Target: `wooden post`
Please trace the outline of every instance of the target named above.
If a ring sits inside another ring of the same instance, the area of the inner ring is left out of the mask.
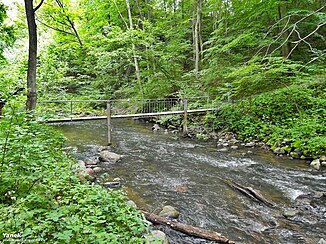
[[[111,126],[112,128],[111,123],[111,101],[107,101],[107,144],[110,145],[112,144],[111,137],[111,131],[112,130]]]
[[[72,122],[73,114],[73,103],[74,102],[70,101],[70,116]]]
[[[187,134],[188,133],[187,124],[187,116],[188,104],[188,100],[186,99],[183,100],[184,106],[184,114],[183,129],[183,134]]]

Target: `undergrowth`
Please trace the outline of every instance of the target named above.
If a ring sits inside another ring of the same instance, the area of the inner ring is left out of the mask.
[[[126,204],[126,197],[122,191],[108,191],[100,186],[80,181],[76,174],[75,160],[63,153],[64,139],[58,132],[52,130],[49,126],[35,122],[23,113],[14,113],[10,115],[6,114],[0,121],[0,228],[0,242],[8,243],[12,242],[35,241],[47,243],[143,243],[142,235],[146,228],[145,223],[140,213]]]
[[[316,157],[326,153],[326,84],[323,79],[309,84],[294,85],[237,102],[237,103],[228,105],[212,118],[209,119],[217,130],[228,130],[237,133],[239,138],[248,141],[255,139],[262,140],[273,149],[280,148],[286,152],[296,151],[300,152],[303,156]]]

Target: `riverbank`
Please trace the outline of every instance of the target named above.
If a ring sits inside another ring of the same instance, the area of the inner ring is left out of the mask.
[[[313,163],[315,168],[325,165],[326,157],[326,121],[325,117],[326,111],[326,84],[321,77],[321,80],[299,85],[294,85],[271,92],[239,101],[224,107],[219,111],[202,117],[189,115],[189,136],[205,140],[211,139],[216,140],[218,147],[228,144],[239,143],[249,147],[254,146],[258,146],[273,151],[276,155],[302,159]],[[162,124],[168,128],[174,128],[179,129],[182,125],[182,121],[180,116],[160,118],[157,122]]]

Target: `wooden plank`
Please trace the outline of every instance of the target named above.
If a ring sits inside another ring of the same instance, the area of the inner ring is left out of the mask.
[[[116,118],[116,119],[123,118],[134,118],[149,117],[162,116],[167,115],[184,114],[185,111],[169,111],[167,112],[145,113],[132,114],[122,115],[111,115],[111,119]],[[107,119],[107,116],[93,116],[91,117],[86,117],[72,118],[52,119],[48,119],[47,122],[50,123],[70,122],[82,121],[93,120],[100,120]],[[187,113],[199,113],[203,112],[214,111],[218,109],[197,109],[195,110],[187,110]]]

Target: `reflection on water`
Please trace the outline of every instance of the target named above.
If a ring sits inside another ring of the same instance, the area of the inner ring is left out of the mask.
[[[155,133],[151,132],[151,125],[131,120],[114,120],[112,151],[124,155],[123,159],[113,167],[109,168],[110,175],[124,179],[126,189],[130,198],[134,200],[139,207],[151,211],[168,204],[175,206],[181,212],[180,221],[193,225],[217,231],[238,243],[314,243],[323,237],[326,241],[324,228],[326,211],[323,204],[316,202],[318,209],[314,210],[311,205],[305,206],[306,210],[301,212],[301,207],[296,205],[295,199],[300,195],[324,191],[326,184],[325,172],[317,172],[311,169],[302,161],[279,158],[268,152],[257,149],[250,149],[254,154],[242,156],[248,149],[244,148],[227,152],[218,152],[213,144],[199,142],[179,138],[173,134]],[[97,157],[97,148],[106,144],[106,132],[105,121],[94,121],[69,124],[59,126],[67,138],[69,146],[75,146],[79,149],[77,156],[81,158],[91,158]],[[254,202],[225,185],[221,178],[231,179],[245,186],[251,187],[259,191],[269,200],[277,205],[273,208],[267,207]],[[300,208],[300,216],[291,220],[286,219],[282,216],[283,210],[292,207]],[[174,233],[172,243],[204,243],[199,240],[183,236],[176,238],[180,234]]]

